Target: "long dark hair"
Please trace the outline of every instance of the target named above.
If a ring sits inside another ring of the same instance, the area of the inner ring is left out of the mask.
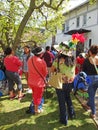
[[[64,58],[65,60],[64,64],[65,62],[65,65],[70,66],[74,66],[75,62],[74,56],[69,56],[62,54],[61,54],[57,57],[60,59],[60,58]]]
[[[28,61],[28,60],[31,55],[31,50],[29,45],[25,45],[24,48],[28,48],[29,49],[29,53],[28,53],[26,61]],[[25,51],[24,54],[26,54]]]

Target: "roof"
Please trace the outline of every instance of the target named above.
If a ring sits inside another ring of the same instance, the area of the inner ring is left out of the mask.
[[[65,15],[74,10],[77,9],[86,4],[89,3],[89,0],[87,0],[85,1],[79,5],[78,5],[74,7],[68,11],[62,14]]]
[[[81,29],[76,29],[70,30],[66,32],[64,32],[64,34],[73,35],[71,34],[79,33],[79,34],[91,32],[91,30],[83,29],[85,28],[79,28]]]

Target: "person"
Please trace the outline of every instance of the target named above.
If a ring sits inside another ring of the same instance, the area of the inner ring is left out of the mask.
[[[20,60],[22,60],[23,54],[24,52],[21,46],[22,45],[19,45],[16,50],[15,53],[16,56],[19,57]]]
[[[22,57],[23,64],[22,69],[23,72],[25,76],[27,82],[28,78],[28,65],[27,64],[28,60],[32,55],[33,57],[33,53],[32,53],[29,45],[25,45],[24,48],[24,53]],[[27,92],[30,93],[33,91],[28,87],[28,88]]]
[[[4,64],[6,69],[5,72],[8,82],[9,92],[10,96],[10,100],[13,100],[16,96],[14,92],[14,88],[15,82],[17,84],[18,92],[18,100],[20,100],[26,95],[22,93],[22,84],[18,71],[21,66],[22,66],[22,62],[18,57],[14,56],[14,52],[11,47],[7,47],[4,52],[5,53]]]
[[[89,81],[88,93],[89,97],[88,101],[86,105],[84,104],[86,108],[90,108],[91,110],[90,116],[93,118],[95,118],[96,113],[95,102],[95,97],[96,91],[98,87],[98,71],[96,70],[96,66],[98,69],[98,54],[97,56],[98,52],[98,46],[96,45],[92,45],[89,50],[89,57],[85,59],[85,60],[83,64],[83,71],[88,75]]]
[[[33,55],[33,53],[31,53],[30,46],[26,45],[25,47],[24,45],[24,52],[22,60],[23,58],[23,68],[22,66],[23,70],[22,68],[24,75],[25,73],[25,77],[27,81],[28,79],[28,67],[27,62],[31,55],[32,57]]]
[[[85,53],[80,53],[79,56],[76,57],[76,63],[75,74],[77,74],[82,71],[82,66],[85,59]]]
[[[53,63],[52,68],[53,71],[53,67],[55,72],[57,68],[57,61],[59,65],[59,72],[62,73],[62,78],[63,82],[62,89],[56,88],[56,92],[58,99],[60,114],[60,122],[63,124],[67,125],[68,121],[68,115],[71,119],[75,118],[75,113],[72,101],[70,95],[72,83],[75,75],[75,68],[74,57],[72,55],[65,53],[64,54],[64,50],[62,54],[61,52],[58,57],[59,60],[55,60]],[[68,112],[67,114],[67,109],[68,107]],[[67,104],[67,108],[66,107]]]
[[[45,61],[48,68],[48,71],[47,80],[51,74],[51,68],[53,61],[55,58],[55,56],[51,53],[51,49],[50,46],[46,46],[46,50],[44,54],[43,53],[43,58]]]
[[[57,55],[57,51],[53,48],[55,47],[51,46],[51,52],[55,57],[55,59]],[[53,60],[54,60],[54,59],[53,58]]]
[[[3,62],[4,59],[4,56],[2,55],[0,55],[0,70],[4,71],[5,72],[4,60]]]
[[[45,86],[45,82],[46,76],[48,72],[46,63],[45,62],[42,58],[44,51],[44,49],[40,47],[36,47],[34,51],[33,49],[34,56],[30,57],[28,61],[28,83],[29,85],[32,90],[32,98],[34,105],[34,113],[37,114],[43,111],[41,110],[43,109],[39,110],[38,107],[40,105],[43,95]]]

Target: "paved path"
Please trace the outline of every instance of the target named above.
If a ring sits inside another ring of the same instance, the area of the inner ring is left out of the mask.
[[[96,109],[96,116],[95,120],[98,126],[98,88],[97,90],[96,97],[95,97]]]
[[[93,119],[97,126],[98,126],[98,88],[97,90],[95,99],[96,109],[96,117],[97,118]],[[77,98],[81,104],[86,103],[88,101],[86,100],[87,98],[85,100],[85,95],[84,97],[82,96],[76,95]]]

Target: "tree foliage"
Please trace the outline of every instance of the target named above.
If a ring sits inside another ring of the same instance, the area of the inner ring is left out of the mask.
[[[5,0],[5,2],[0,1],[2,2],[0,4],[4,6],[4,8],[1,8],[2,12],[0,19],[2,21],[0,31],[1,29],[1,39],[3,42],[1,43],[1,47],[3,48],[8,45],[8,46],[12,46],[15,49],[22,41],[26,32],[30,33],[32,29],[32,34],[31,39],[29,39],[30,37],[31,36],[27,37],[27,41],[30,40],[34,41],[40,44],[41,42],[45,42],[45,41],[50,34],[55,32],[55,30],[57,26],[57,24],[59,24],[58,27],[62,22],[63,18],[61,10],[63,9],[62,5],[63,5],[65,1],[65,5],[66,4],[65,0],[27,0],[29,1],[23,0]],[[44,29],[45,30],[44,33],[42,33],[40,32]],[[55,18],[56,20],[58,22],[55,22]],[[7,6],[7,10],[6,8]]]
[[[52,35],[52,36],[55,35],[57,27],[60,28],[62,28],[62,24],[64,23],[64,19],[62,9],[63,11],[65,7],[66,9],[66,6],[69,0],[1,0],[0,3],[0,12],[1,10],[0,19],[0,36],[1,36],[0,40],[0,44],[3,49],[7,46],[12,46],[14,50],[15,49],[18,48],[16,47],[22,43],[24,43],[30,41],[34,43],[40,44],[46,41],[49,36]],[[92,2],[96,0],[90,0]]]

